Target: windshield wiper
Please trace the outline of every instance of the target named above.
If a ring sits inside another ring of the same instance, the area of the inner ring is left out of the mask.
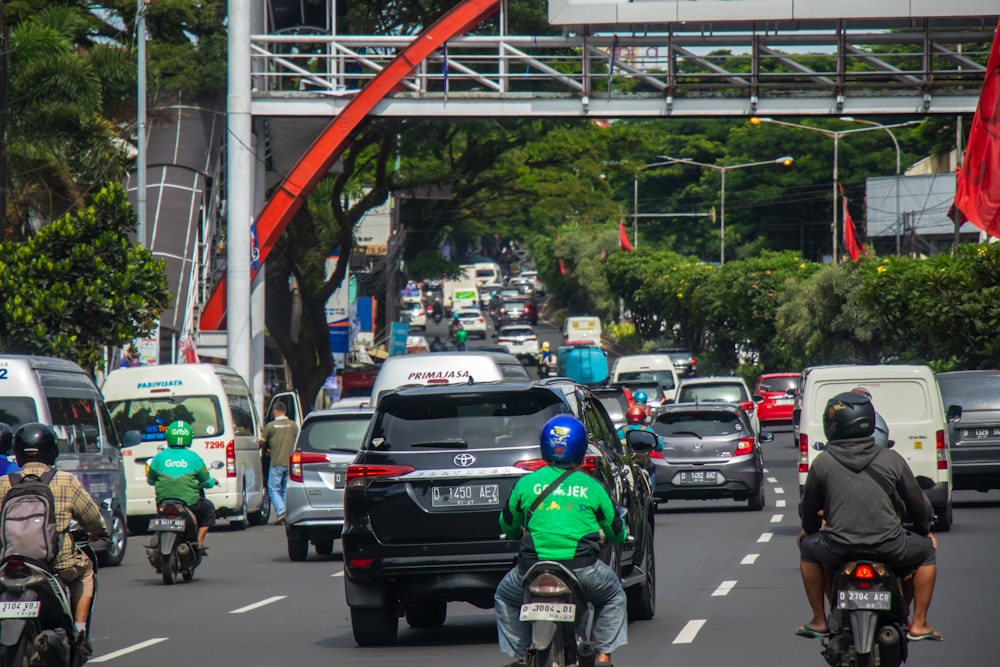
[[[466,449],[468,445],[466,441],[462,440],[450,440],[446,441],[433,441],[410,443],[410,448],[431,448],[454,449]]]

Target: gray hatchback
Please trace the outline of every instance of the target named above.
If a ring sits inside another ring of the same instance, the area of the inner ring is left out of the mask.
[[[287,488],[285,525],[288,555],[293,562],[307,559],[310,542],[318,555],[332,554],[334,540],[340,537],[344,521],[344,491],[347,467],[354,459],[362,443],[373,413],[372,409],[363,407],[323,410],[310,413],[303,422],[290,462]]]

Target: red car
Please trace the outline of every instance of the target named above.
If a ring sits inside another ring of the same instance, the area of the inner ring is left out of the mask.
[[[778,422],[791,422],[794,396],[798,389],[800,373],[769,373],[760,376],[753,397],[756,404],[757,413],[760,424]]]

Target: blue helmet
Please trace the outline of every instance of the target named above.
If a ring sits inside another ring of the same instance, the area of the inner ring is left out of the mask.
[[[541,430],[540,439],[541,456],[544,460],[551,463],[560,463],[576,465],[583,462],[587,449],[587,436],[585,427],[578,419],[570,415],[562,414],[549,419]]]
[[[647,404],[648,398],[647,394],[643,391],[639,391],[634,394],[633,398],[635,403],[643,405]]]

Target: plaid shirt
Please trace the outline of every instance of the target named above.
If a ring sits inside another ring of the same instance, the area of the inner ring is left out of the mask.
[[[60,550],[53,565],[54,570],[62,570],[75,565],[83,565],[84,554],[75,549],[74,544],[68,533],[70,520],[75,517],[82,526],[92,535],[102,535],[107,533],[99,507],[83,486],[77,477],[71,473],[59,471],[51,480],[50,487],[54,497],[56,514],[56,527],[61,537]],[[40,477],[50,467],[40,462],[28,462],[19,474],[24,475],[33,474]],[[4,498],[12,486],[8,476],[0,477],[0,498]]]

